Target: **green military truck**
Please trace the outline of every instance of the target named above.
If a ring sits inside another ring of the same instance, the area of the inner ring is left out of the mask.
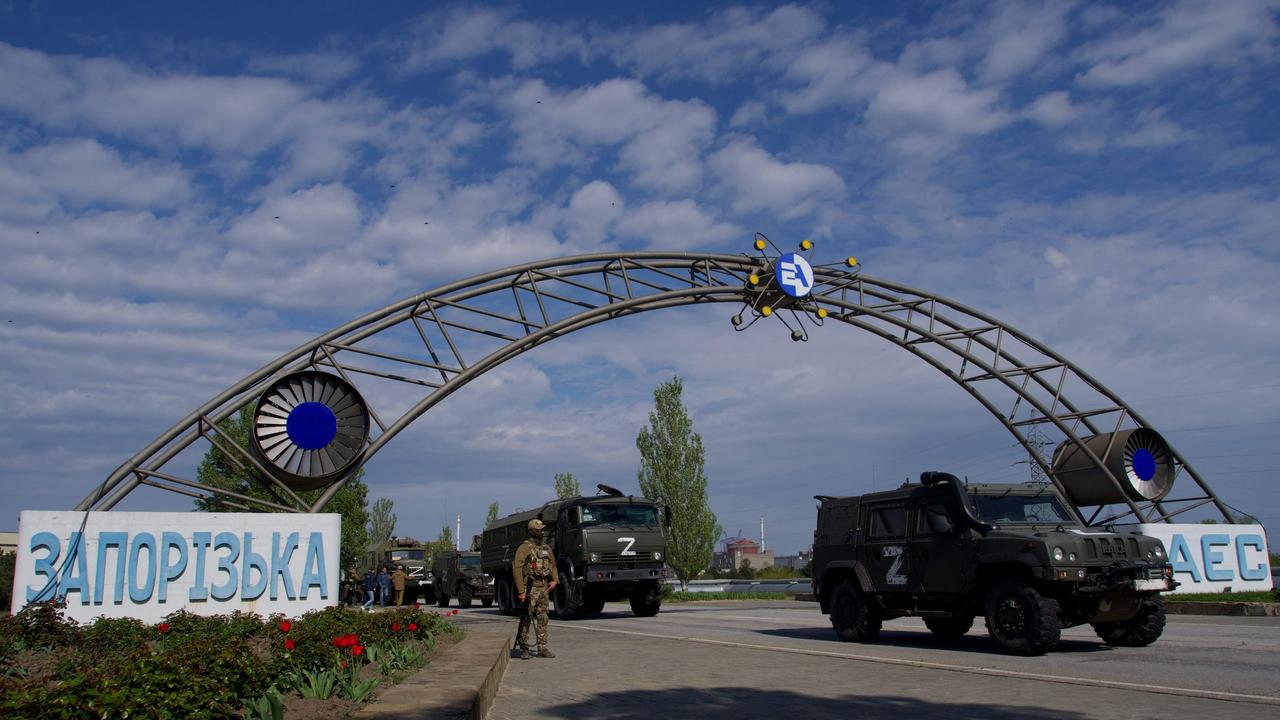
[[[418,602],[431,603],[436,601],[433,573],[427,561],[425,551],[421,542],[409,537],[391,537],[385,550],[367,554],[367,566],[377,569],[386,566],[393,571],[396,565],[401,565],[408,576],[405,587],[404,602],[409,605]]]
[[[469,608],[477,598],[484,607],[491,607],[495,597],[493,576],[481,570],[481,552],[453,551],[438,556],[433,565],[433,577],[438,607],[448,607],[451,598],[456,598],[460,608]]]
[[[919,615],[934,635],[953,640],[968,632],[977,616],[984,616],[990,637],[1004,651],[1020,655],[1039,655],[1055,647],[1063,628],[1089,623],[1106,644],[1143,647],[1159,639],[1166,621],[1161,592],[1177,587],[1161,541],[1138,533],[1084,526],[1070,505],[1052,485],[1027,483],[1021,485],[967,484],[944,472],[925,472],[919,484],[905,484],[897,490],[850,497],[821,496],[814,539],[814,593],[840,640],[874,642],[885,619]]]
[[[481,545],[481,568],[495,579],[497,601],[501,614],[516,615],[520,589],[515,588],[511,565],[516,552],[527,536],[527,522],[538,517],[546,526],[546,540],[556,553],[559,583],[551,596],[557,618],[570,619],[600,612],[607,601],[629,600],[633,613],[644,618],[658,614],[661,602],[661,582],[666,576],[664,561],[666,550],[664,528],[670,521],[653,500],[623,495],[618,489],[599,484],[602,495],[552,500],[532,511],[519,512],[495,521],[484,530]]]

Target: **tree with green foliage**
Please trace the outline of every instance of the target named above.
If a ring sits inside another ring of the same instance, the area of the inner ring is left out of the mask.
[[[572,473],[555,473],[555,488],[557,499],[564,499],[580,496],[581,492],[578,481],[574,477]]]
[[[435,558],[452,551],[456,550],[452,528],[448,525],[444,525],[441,530],[437,540],[429,542],[424,544],[424,549],[428,558]]]
[[[499,516],[499,503],[495,499],[488,507],[485,523],[485,528],[486,528],[493,524]]]
[[[11,605],[15,577],[16,557],[15,553],[0,552],[0,613],[7,613]]]
[[[341,568],[351,568],[361,564],[368,544],[367,525],[369,520],[367,496],[368,486],[362,481],[364,471],[362,467],[333,495],[324,511],[341,514]],[[218,447],[213,446],[206,452],[197,469],[197,480],[210,488],[227,490],[283,505],[290,505],[275,487],[260,479],[253,467],[238,455],[233,463]],[[217,427],[241,448],[248,449],[255,405],[251,403],[234,415],[223,420]],[[227,497],[214,494],[207,498],[197,498],[194,503],[197,510],[212,512],[236,512],[245,510],[228,504]],[[296,493],[308,504],[318,500],[324,488]]]
[[[715,539],[722,533],[707,500],[707,478],[704,472],[705,452],[701,436],[692,430],[692,421],[682,401],[682,382],[677,376],[654,389],[655,410],[649,413],[649,426],[642,428],[636,441],[641,457],[638,479],[641,492],[646,498],[659,500],[670,515],[670,526],[667,530],[667,562],[680,581],[683,590],[687,590],[689,581],[695,578],[712,562]]]
[[[393,511],[394,501],[388,498],[380,498],[374,502],[370,511],[367,534],[369,552],[379,553],[390,547],[390,541],[394,534],[397,517]]]
[[[756,575],[749,558],[743,557],[738,567],[731,576],[734,579],[754,579]]]

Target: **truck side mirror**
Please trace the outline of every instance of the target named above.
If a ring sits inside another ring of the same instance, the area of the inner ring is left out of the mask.
[[[663,507],[663,523],[664,527],[671,527],[672,521],[672,516],[670,506]]]

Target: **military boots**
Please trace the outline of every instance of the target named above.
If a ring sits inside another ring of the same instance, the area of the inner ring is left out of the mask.
[[[538,649],[538,656],[541,658],[554,658],[555,655],[549,648],[543,647]]]

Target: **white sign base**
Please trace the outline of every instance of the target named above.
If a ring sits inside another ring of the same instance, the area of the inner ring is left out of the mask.
[[[1215,593],[1253,591],[1268,591],[1272,589],[1268,547],[1264,528],[1260,525],[1176,524],[1155,523],[1138,525],[1141,533],[1161,539],[1174,570],[1174,579],[1181,584],[1173,593]]]

